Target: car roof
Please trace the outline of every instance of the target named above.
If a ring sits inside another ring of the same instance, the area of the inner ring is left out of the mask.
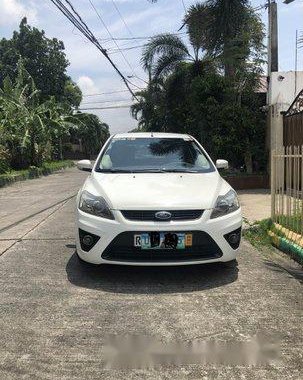
[[[112,137],[115,138],[153,138],[151,137],[160,138],[175,138],[186,139],[191,138],[191,136],[187,134],[170,133],[156,132],[131,132],[129,133],[122,133],[116,134]]]

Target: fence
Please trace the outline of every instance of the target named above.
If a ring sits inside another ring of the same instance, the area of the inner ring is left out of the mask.
[[[303,114],[301,111],[300,113],[294,114],[288,116],[284,116],[283,126],[283,139],[284,145],[288,146],[293,145],[299,145],[303,144]]]
[[[271,164],[272,174],[271,179],[272,219],[276,226],[281,232],[285,236],[290,240],[301,245],[303,241],[303,200],[302,196],[303,186],[303,146],[290,146],[277,149],[272,151]]]

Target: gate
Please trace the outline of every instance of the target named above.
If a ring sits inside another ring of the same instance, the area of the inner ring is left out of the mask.
[[[296,240],[298,234],[302,240],[303,232],[303,198],[302,194],[303,188],[303,146],[291,146],[287,147],[283,147],[272,151],[271,199],[272,203],[271,207],[272,215],[272,220],[276,223],[288,229],[294,233],[287,237],[291,240]]]
[[[303,145],[303,89],[297,96],[293,103],[285,113],[283,119],[283,146],[299,146]]]

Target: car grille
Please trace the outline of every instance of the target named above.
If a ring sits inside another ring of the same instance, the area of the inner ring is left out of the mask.
[[[181,250],[173,249],[168,250],[166,249],[155,249],[143,250],[139,247],[134,247],[134,235],[144,233],[144,232],[135,231],[133,232],[124,232],[118,235],[109,245],[102,254],[103,259],[114,261],[133,262],[166,262],[179,261],[186,262],[190,261],[207,260],[222,257],[222,251],[211,237],[206,233],[202,231],[184,231],[184,232],[193,234],[193,246]]]
[[[160,222],[163,221],[167,221],[169,220],[160,220],[155,217],[155,215],[159,210],[154,211],[152,210],[122,210],[121,212],[124,217],[125,218],[129,220],[136,221],[156,221]],[[177,221],[183,220],[183,221],[187,220],[191,220],[198,219],[202,216],[203,212],[203,210],[173,210],[168,212],[172,213],[171,214],[171,219],[170,217],[169,221],[174,220],[179,220]]]

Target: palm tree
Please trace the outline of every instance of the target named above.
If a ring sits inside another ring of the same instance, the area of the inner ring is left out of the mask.
[[[163,114],[163,108],[165,104],[165,96],[166,92],[164,87],[164,83],[159,77],[158,80],[152,80],[148,85],[146,89],[136,92],[136,97],[139,99],[138,102],[132,105],[130,110],[132,115],[138,122],[138,126],[139,130],[150,131],[165,131],[165,118],[158,116]]]
[[[249,57],[253,55],[259,58],[263,47],[262,41],[264,36],[262,22],[250,6],[248,0],[209,0],[204,3],[198,3],[190,7],[184,19],[184,22],[181,28],[186,27],[191,47],[187,47],[183,41],[177,36],[173,34],[161,34],[152,38],[146,45],[143,51],[142,62],[144,69],[150,73],[155,78],[165,76],[173,71],[180,63],[185,61],[192,62],[197,69],[195,73],[199,74],[199,66],[201,61],[206,60],[212,60],[220,64],[223,68],[226,76],[234,76],[236,67],[242,66]]]
[[[193,63],[195,67],[199,67],[200,54],[201,46],[198,44],[192,44],[193,51],[193,55],[182,40],[177,35],[171,34],[160,34],[150,39],[150,40],[144,47],[141,61],[144,69],[149,73],[151,78],[157,79],[166,76],[175,70],[180,63],[185,62],[189,62]]]

